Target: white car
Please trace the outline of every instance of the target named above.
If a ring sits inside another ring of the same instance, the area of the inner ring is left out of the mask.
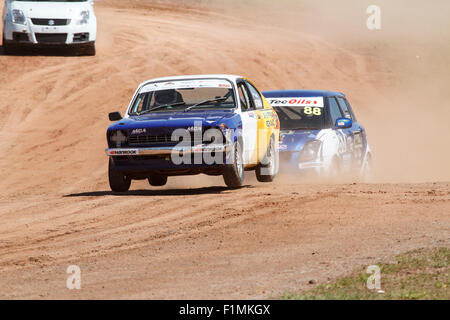
[[[20,48],[42,45],[43,46],[70,46],[81,50],[81,52],[87,55],[95,55],[96,51],[95,47],[97,23],[92,0],[6,0],[3,12],[3,46],[5,54],[13,53]]]

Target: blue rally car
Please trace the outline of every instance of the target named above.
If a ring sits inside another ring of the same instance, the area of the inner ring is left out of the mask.
[[[311,90],[282,90],[262,92],[279,116],[280,124],[280,171],[311,173],[315,176],[330,178],[335,178],[342,175],[362,177],[366,180],[369,176],[372,162],[372,157],[365,130],[358,121],[345,95],[338,92]]]
[[[131,181],[148,179],[151,186],[164,186],[169,176],[204,174],[211,175],[222,175],[227,186],[236,189],[244,184],[244,171],[254,170],[258,181],[263,182],[271,182],[276,175],[278,168],[279,121],[276,113],[264,97],[248,79],[239,76],[225,75],[200,75],[152,79],[141,84],[132,98],[124,117],[119,112],[109,113],[109,119],[115,122],[107,130],[108,148],[106,152],[109,157],[109,183],[112,191],[123,192],[129,190]]]

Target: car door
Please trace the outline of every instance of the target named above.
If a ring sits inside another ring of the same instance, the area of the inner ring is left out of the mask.
[[[337,97],[329,97],[328,99],[329,111],[331,122],[332,127],[338,139],[338,144],[337,149],[340,160],[341,170],[346,171],[350,170],[352,163],[352,157],[353,139],[352,132],[351,128],[345,129],[339,129],[335,127],[336,121],[337,119],[346,116],[340,107],[338,102]]]
[[[260,93],[249,81],[245,81],[250,95],[250,99],[256,116],[257,122],[257,142],[258,162],[260,162],[264,157],[267,151],[270,139],[271,131],[268,126],[266,121],[270,121],[272,117],[272,111],[270,110],[264,111],[264,103]]]
[[[348,129],[349,139],[350,146],[349,146],[351,157],[351,161],[350,159],[352,169],[356,168],[360,168],[364,157],[364,152],[365,148],[363,136],[363,129],[357,121],[349,107],[348,101],[343,97],[338,96],[337,100],[342,111],[345,117],[352,119],[352,127]]]
[[[241,80],[237,82],[238,90],[238,94],[240,102],[241,112],[242,127],[243,149],[243,154],[244,164],[256,164],[258,160],[257,149],[257,116],[254,107],[250,98],[250,94],[244,81]]]

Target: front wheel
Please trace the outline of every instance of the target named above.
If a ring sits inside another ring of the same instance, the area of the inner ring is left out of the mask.
[[[231,163],[227,163],[223,171],[223,177],[226,185],[230,188],[235,189],[243,186],[244,180],[244,166],[243,159],[241,143],[238,140],[234,145],[230,155],[230,159]]]
[[[131,179],[122,173],[116,170],[115,166],[112,159],[110,157],[109,162],[108,174],[109,178],[109,184],[112,191],[117,192],[124,192],[128,191],[131,185]]]
[[[257,181],[262,182],[271,182],[275,179],[278,168],[279,159],[279,155],[278,151],[275,146],[274,140],[271,138],[270,144],[268,148],[265,156],[262,163],[260,164],[256,170],[256,175]]]
[[[94,56],[96,55],[96,46],[95,42],[91,42],[81,46],[83,47],[79,48],[77,55]]]
[[[342,172],[341,163],[338,157],[336,156],[335,156],[324,171],[322,171],[321,178],[324,182],[331,183],[337,183],[341,181],[342,179]]]
[[[372,155],[369,153],[368,153],[365,158],[364,164],[363,164],[361,172],[361,180],[366,183],[371,181],[372,179],[372,165],[373,167],[372,159]]]
[[[7,44],[5,38],[3,34],[2,40],[2,44],[3,52],[5,55],[9,55],[12,54],[12,50],[11,45]]]

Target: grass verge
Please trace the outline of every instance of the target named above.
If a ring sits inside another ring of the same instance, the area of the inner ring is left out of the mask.
[[[381,273],[381,289],[385,293],[378,293],[378,289],[370,290],[366,286],[368,278],[372,275],[366,273],[367,267],[359,269],[348,276],[320,285],[313,289],[300,293],[287,293],[280,298],[287,300],[350,300],[385,299],[389,300],[396,299],[402,300],[421,299],[441,299],[446,300],[450,299],[449,267],[450,257],[450,248],[434,248],[432,249],[422,249],[416,250],[397,256],[393,263],[380,263],[376,265],[380,267]]]

